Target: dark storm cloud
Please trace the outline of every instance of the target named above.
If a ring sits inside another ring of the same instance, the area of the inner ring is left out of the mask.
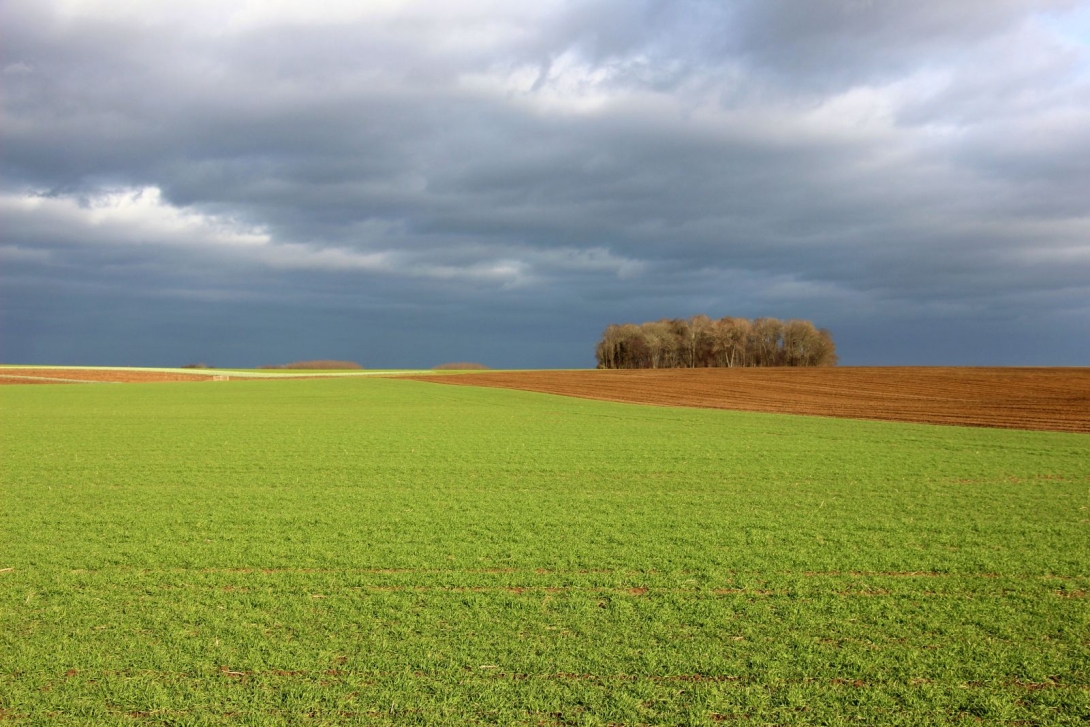
[[[130,345],[168,363],[203,345],[250,363],[309,354],[289,342],[341,341],[351,320],[361,351],[342,341],[336,357],[376,357],[374,365],[424,365],[454,357],[489,357],[504,365],[586,365],[596,333],[609,321],[694,313],[805,316],[836,331],[847,361],[967,361],[954,341],[980,340],[979,361],[1073,363],[1090,353],[1090,162],[1090,55],[1081,34],[1063,32],[1078,14],[1076,2],[1024,0],[896,3],[863,0],[672,2],[604,0],[519,7],[509,3],[232,4],[8,3],[0,6],[3,134],[0,212],[5,358],[110,354],[125,360],[122,328],[146,331]],[[42,321],[97,305],[112,312],[133,304],[150,320],[173,320],[185,333],[147,346],[155,324],[134,325],[132,312],[60,334]],[[201,334],[199,320],[217,306],[230,306],[253,354]],[[1031,355],[998,341],[1002,328],[1052,347]],[[895,329],[921,337],[907,357]]]

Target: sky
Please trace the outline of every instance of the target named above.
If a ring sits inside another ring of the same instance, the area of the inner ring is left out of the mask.
[[[588,367],[605,325],[695,315],[805,318],[831,330],[845,365],[1090,365],[1090,3],[1070,0],[565,0],[171,1],[0,0],[0,363],[254,366],[320,358],[352,359],[368,367],[414,368],[467,359],[502,368]]]

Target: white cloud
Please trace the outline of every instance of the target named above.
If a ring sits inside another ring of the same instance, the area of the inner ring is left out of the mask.
[[[213,247],[254,247],[269,244],[270,238],[263,229],[245,226],[228,218],[175,207],[163,201],[161,191],[155,187],[106,191],[89,197],[61,196],[48,196],[40,194],[11,194],[0,196],[0,215],[16,224],[43,229],[50,227],[78,230],[88,234],[62,238],[75,245],[101,242],[132,245],[167,245]]]
[[[105,248],[117,246],[142,250],[153,259],[155,247],[195,251],[209,261],[226,258],[260,264],[275,269],[382,273],[412,278],[472,281],[511,288],[540,284],[557,275],[576,272],[607,273],[624,279],[644,272],[642,262],[616,256],[603,248],[523,248],[498,259],[471,258],[447,262],[436,261],[431,253],[397,249],[404,234],[397,226],[375,222],[354,226],[353,246],[314,245],[275,239],[267,229],[244,224],[234,218],[171,205],[156,187],[117,189],[90,196],[61,196],[25,193],[0,195],[0,221],[14,238],[33,241],[40,247],[6,245],[0,251],[7,259],[40,262],[62,259],[64,247]]]

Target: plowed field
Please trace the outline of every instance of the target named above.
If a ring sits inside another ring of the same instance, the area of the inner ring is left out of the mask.
[[[212,381],[211,375],[198,373],[190,374],[150,371],[116,369],[42,368],[28,368],[0,368],[0,385],[13,384],[52,384],[75,383],[144,383],[167,382]]]
[[[413,377],[438,383],[507,388],[621,402],[941,424],[1077,432],[1090,432],[1090,369],[1030,368],[855,368],[611,370],[537,371]]]

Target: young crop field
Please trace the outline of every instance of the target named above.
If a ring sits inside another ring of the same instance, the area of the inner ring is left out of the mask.
[[[636,725],[647,724],[1085,724],[1090,718],[1090,434],[909,424],[627,404],[500,389],[363,377],[234,382],[201,386],[174,383],[0,387],[0,716],[13,724],[359,724]]]

